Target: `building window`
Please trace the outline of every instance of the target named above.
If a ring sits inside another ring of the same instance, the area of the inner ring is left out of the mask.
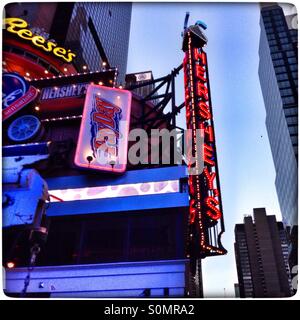
[[[272,23],[271,22],[267,22],[266,24],[265,22],[265,28],[267,28],[272,27]]]
[[[290,82],[288,81],[283,81],[278,83],[280,89],[285,88],[291,87],[290,86]]]
[[[291,65],[293,63],[297,63],[297,61],[296,57],[290,57],[292,58],[288,58],[288,61]]]
[[[289,96],[293,94],[292,90],[290,89],[280,89],[281,96]]]
[[[286,54],[287,57],[294,57],[295,56],[295,52],[293,51],[287,51]]]
[[[276,39],[274,34],[272,33],[267,35],[268,39],[268,40],[272,40]]]
[[[298,111],[296,107],[295,109],[294,107],[292,108],[284,108],[284,112],[286,116],[293,116],[298,115]]]
[[[295,103],[295,100],[293,96],[286,96],[288,97],[283,97],[282,100],[284,104],[290,104]]]
[[[281,44],[287,44],[289,42],[288,38],[281,38],[280,41]]]
[[[293,79],[298,79],[298,72],[292,72],[292,75]]]
[[[285,73],[277,75],[277,79],[278,81],[283,80],[287,80],[288,79],[288,75]],[[286,86],[289,86],[289,81],[288,83],[287,81],[288,85]],[[280,85],[279,83],[279,87],[283,88],[280,86]]]
[[[298,34],[298,30],[294,29],[290,29],[289,32],[291,36],[296,36],[297,38]]]
[[[263,17],[267,17],[270,16],[270,12],[268,11],[262,11],[262,15]]]
[[[287,37],[287,33],[285,32],[279,32],[278,34],[279,38],[282,38]]]
[[[271,54],[272,53],[279,51],[279,50],[278,46],[274,46],[270,47]]]
[[[280,19],[275,19],[275,25],[278,26],[284,26],[284,21],[283,23],[282,19],[278,20]],[[279,30],[278,29],[280,28],[277,28],[278,32]]]
[[[290,126],[288,127],[290,134],[298,134],[298,126]]]
[[[295,71],[299,69],[298,68],[297,64],[292,64],[294,65],[290,65],[290,69],[291,71]]]
[[[298,143],[298,137],[296,136],[291,136],[291,140],[293,145],[299,144]]]
[[[282,56],[282,53],[273,53],[275,54],[271,54],[273,60],[274,59],[282,58],[283,54]]]
[[[298,118],[294,116],[292,117],[287,117],[286,120],[288,125],[294,125],[298,124]]]
[[[282,15],[278,14],[274,14],[273,17],[274,20],[277,21],[282,21],[283,19]]]
[[[269,41],[269,44],[270,46],[278,44],[277,43],[277,41],[276,40],[273,40]]]
[[[286,68],[283,66],[278,66],[280,67],[275,67],[275,72],[277,73],[281,73],[286,72]]]
[[[282,26],[277,26],[276,28],[277,32],[285,31],[285,28]]]
[[[289,50],[293,49],[293,45],[291,44],[283,44],[282,47],[283,50]]]
[[[280,66],[284,65],[284,60],[282,59],[277,60],[273,61],[274,66],[277,67],[275,66]]]

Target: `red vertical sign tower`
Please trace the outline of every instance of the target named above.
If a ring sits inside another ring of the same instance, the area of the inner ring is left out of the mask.
[[[207,56],[203,48],[206,44],[207,40],[201,29],[201,24],[197,24],[187,28],[184,34],[183,49],[185,55],[183,63],[184,69],[185,99],[187,129],[191,130],[192,134],[192,141],[189,141],[189,146],[191,150],[191,155],[196,159],[196,163],[188,163],[189,169],[199,166],[200,160],[203,165],[203,170],[197,172],[189,175],[189,192],[190,198],[189,221],[190,228],[189,237],[189,255],[193,258],[204,258],[207,256],[222,255],[227,253],[221,242],[221,235],[225,230],[224,226],[222,205],[217,158],[214,128],[209,82]],[[200,153],[197,144],[197,130],[200,130],[203,140]]]

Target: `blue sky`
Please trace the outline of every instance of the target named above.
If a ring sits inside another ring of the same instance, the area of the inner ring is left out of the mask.
[[[156,78],[167,74],[182,62],[183,56],[181,49],[181,33],[186,11],[190,12],[190,24],[202,19],[208,26],[206,34],[209,39],[207,49],[211,87],[211,93],[214,115],[216,138],[226,232],[223,238],[223,244],[229,253],[225,256],[203,259],[203,271],[204,293],[206,297],[216,297],[233,296],[234,284],[237,280],[234,253],[234,224],[243,222],[244,215],[252,214],[253,208],[266,207],[267,213],[276,215],[279,221],[281,216],[274,184],[275,174],[265,123],[265,111],[258,76],[258,51],[260,30],[259,23],[259,8],[258,4],[224,3],[133,3],[130,43],[127,73],[151,70]],[[183,101],[183,81],[180,75],[176,87],[178,105]],[[178,118],[179,124],[184,125],[185,114],[181,114]]]

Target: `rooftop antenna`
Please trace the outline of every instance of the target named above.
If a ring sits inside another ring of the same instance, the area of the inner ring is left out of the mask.
[[[184,34],[187,28],[188,24],[189,16],[190,16],[190,12],[186,12],[184,23],[184,28],[182,29],[184,29],[182,33],[181,34],[183,37],[184,35]]]

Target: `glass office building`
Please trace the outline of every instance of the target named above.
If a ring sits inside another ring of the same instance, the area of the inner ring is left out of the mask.
[[[261,31],[259,49],[259,75],[266,111],[266,124],[274,163],[276,172],[276,178],[275,183],[280,206],[285,225],[290,226],[297,225],[297,173],[298,167],[297,163],[298,155],[298,74],[297,41],[297,30],[295,24],[296,16],[290,16],[286,17],[281,7],[277,5],[267,5],[261,7],[261,17],[260,21]]]
[[[131,16],[132,3],[75,3],[68,29],[65,45],[77,52],[79,47],[80,54],[77,58],[77,64],[81,65],[87,65],[91,71],[97,71],[104,61],[107,67],[117,67],[119,72],[118,81],[124,84],[126,71],[128,51]]]

